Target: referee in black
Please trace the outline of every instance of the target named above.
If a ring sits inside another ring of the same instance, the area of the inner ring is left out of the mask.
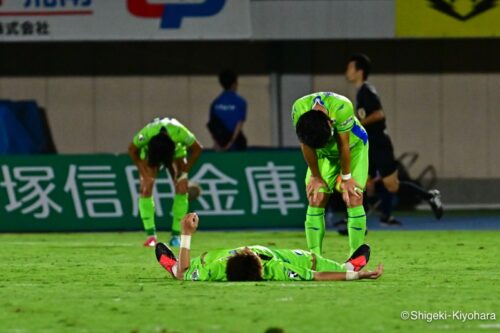
[[[398,164],[394,156],[393,146],[390,138],[386,131],[385,114],[382,107],[381,101],[373,85],[367,82],[368,77],[371,69],[371,61],[365,54],[354,54],[348,61],[345,75],[348,81],[354,85],[357,89],[356,104],[356,115],[368,133],[370,146],[369,149],[369,175],[370,179],[369,183],[373,184],[380,179],[382,180],[383,188],[380,194],[382,214],[379,221],[384,225],[402,225],[392,216],[393,202],[394,194],[398,192],[401,186],[405,186],[413,193],[429,203],[437,219],[441,218],[443,214],[443,209],[439,191],[435,189],[428,191],[411,182],[399,181],[397,168]]]

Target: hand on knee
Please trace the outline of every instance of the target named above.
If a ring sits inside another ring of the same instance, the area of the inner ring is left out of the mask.
[[[319,207],[323,208],[326,207],[328,200],[329,196],[325,193],[318,193],[314,196],[312,196],[308,198],[309,204],[309,206],[315,207]]]
[[[144,180],[146,181],[141,182],[141,187],[140,185],[141,192],[142,193],[140,193],[142,197],[148,197],[152,196],[153,192],[154,180],[150,181]]]
[[[349,203],[348,207],[353,207],[362,206],[363,204],[363,196],[361,193],[359,197],[352,194],[350,195],[349,196]]]

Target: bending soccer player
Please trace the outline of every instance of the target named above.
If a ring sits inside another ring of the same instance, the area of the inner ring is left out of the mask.
[[[301,146],[304,158],[308,166],[306,177],[306,189],[309,204],[307,210],[305,224],[305,230],[308,248],[316,254],[321,254],[323,240],[325,232],[325,209],[330,195],[334,189],[342,193],[342,197],[347,206],[350,253],[352,255],[364,242],[366,227],[366,217],[363,205],[363,191],[366,184],[368,173],[368,134],[354,115],[352,103],[345,97],[331,92],[318,92],[303,97],[293,102],[292,117]]]
[[[182,221],[182,232],[180,250],[178,261],[168,246],[159,242],[156,247],[156,257],[160,264],[176,279],[182,280],[205,281],[289,281],[312,280],[321,281],[334,280],[376,279],[383,274],[383,268],[380,264],[376,271],[360,271],[369,260],[370,250],[369,245],[363,245],[358,248],[350,259],[344,264],[339,264],[332,260],[327,259],[308,251],[298,250],[272,250],[266,247],[257,245],[232,249],[209,251],[198,257],[190,259],[190,249],[191,237],[195,232],[199,223],[199,218],[194,212],[186,215]]]
[[[148,237],[144,245],[154,247],[157,242],[155,219],[155,207],[153,195],[153,188],[158,173],[161,168],[167,168],[175,183],[175,195],[172,208],[173,219],[171,231],[172,235],[169,245],[179,247],[180,221],[188,210],[188,174],[202,152],[202,146],[188,129],[175,119],[171,118],[156,118],[135,135],[128,149],[129,154],[138,169],[140,178],[140,187],[139,210],[144,227]],[[188,149],[190,153],[187,158]]]

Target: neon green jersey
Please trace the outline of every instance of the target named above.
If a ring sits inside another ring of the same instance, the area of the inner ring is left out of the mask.
[[[270,281],[288,281],[313,280],[312,261],[311,252],[300,250],[272,250],[266,247],[257,245],[247,247],[253,252],[259,256],[261,260],[263,268],[263,279]],[[228,259],[237,252],[242,251],[244,247],[241,248],[216,250],[207,252],[202,255],[191,260],[189,268],[184,275],[184,280],[203,281],[227,281],[226,269]]]
[[[368,136],[364,128],[354,114],[352,103],[345,97],[332,92],[317,92],[298,99],[294,102],[291,115],[294,126],[296,126],[299,119],[303,114],[311,110],[313,106],[317,103],[321,105],[327,109],[328,115],[332,121],[333,131],[337,133],[342,133],[349,132],[349,143],[351,148],[357,145],[366,145],[368,141]],[[339,153],[337,143],[333,134],[326,146],[316,150],[317,157],[322,158],[326,157],[331,158],[339,158]]]
[[[148,124],[135,135],[133,139],[133,144],[141,150],[141,159],[145,159],[147,155],[147,149],[149,141],[155,136],[159,134],[162,128],[166,129],[168,135],[172,140],[176,146],[175,151],[174,158],[179,158],[187,155],[187,148],[191,146],[196,140],[195,136],[187,128],[174,118],[155,118],[152,122]]]

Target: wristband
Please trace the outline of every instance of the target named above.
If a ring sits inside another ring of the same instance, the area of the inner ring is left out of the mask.
[[[181,241],[180,248],[190,249],[191,237],[191,235],[181,235]]]
[[[346,274],[346,281],[357,280],[359,279],[359,273],[357,272],[351,271],[347,271]]]
[[[344,181],[351,179],[351,173],[347,173],[349,174],[341,174],[341,179]]]
[[[188,178],[188,173],[186,172],[182,172],[177,179],[177,181],[180,181]]]

